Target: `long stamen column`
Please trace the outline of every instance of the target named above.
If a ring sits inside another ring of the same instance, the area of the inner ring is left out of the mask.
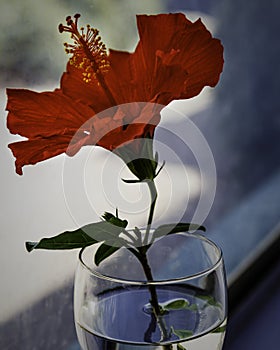
[[[71,54],[70,63],[80,70],[84,81],[88,83],[94,80],[101,86],[112,106],[117,105],[117,104],[110,90],[105,81],[104,76],[108,71],[110,67],[105,45],[102,42],[98,30],[87,25],[86,28],[82,27],[78,30],[78,20],[81,15],[75,14],[74,21],[70,15],[66,19],[67,25],[59,24],[59,33],[69,32],[74,44],[64,43],[66,53]]]

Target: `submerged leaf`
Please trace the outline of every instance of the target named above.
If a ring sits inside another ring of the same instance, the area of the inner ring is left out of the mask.
[[[220,302],[216,301],[214,297],[213,296],[203,295],[197,295],[197,299],[198,298],[205,301],[208,306],[213,306],[221,308],[222,306]]]
[[[181,339],[185,339],[191,337],[193,334],[194,333],[190,330],[183,330],[185,329],[177,330],[176,328],[176,330],[172,327],[171,329],[173,333]]]
[[[226,325],[222,326],[221,326],[212,331],[212,333],[222,333],[226,331]]]
[[[189,302],[185,299],[177,299],[163,305],[161,305],[164,310],[176,310],[185,309],[189,307]]]
[[[180,344],[177,345],[177,350],[185,350],[187,349]]]

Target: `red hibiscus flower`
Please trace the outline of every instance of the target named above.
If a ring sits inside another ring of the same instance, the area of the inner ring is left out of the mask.
[[[67,71],[62,75],[60,88],[52,92],[39,93],[22,89],[7,89],[8,127],[11,133],[21,135],[27,139],[9,145],[16,159],[16,172],[22,175],[22,166],[30,164],[34,164],[65,152],[72,157],[83,145],[98,145],[112,151],[130,141],[140,138],[152,138],[156,125],[160,122],[160,109],[175,99],[187,99],[198,95],[205,85],[213,87],[217,84],[223,65],[223,48],[219,40],[213,38],[200,20],[192,23],[182,14],[162,14],[151,16],[142,15],[137,17],[137,22],[140,39],[135,51],[131,53],[113,50],[107,55],[105,47],[100,40],[97,30],[87,27],[79,32],[77,25],[79,15],[75,15],[73,20],[68,16],[66,26],[60,25],[58,30],[69,32],[74,40],[73,45],[66,44],[66,51],[72,55],[67,65]]]

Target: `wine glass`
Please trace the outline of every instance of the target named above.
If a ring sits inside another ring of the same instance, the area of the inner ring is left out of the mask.
[[[120,248],[97,266],[94,261],[94,256],[99,246],[95,245],[81,250],[75,278],[74,301],[74,308],[76,328],[79,342],[83,350],[153,350],[157,349],[192,350],[218,350],[222,348],[225,331],[227,314],[227,295],[223,260],[221,251],[218,246],[201,234],[180,233],[165,236],[156,241],[149,249],[147,253],[147,259],[152,278],[148,281],[142,265],[134,254],[128,248]]]

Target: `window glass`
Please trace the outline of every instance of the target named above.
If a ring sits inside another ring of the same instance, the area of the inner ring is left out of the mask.
[[[217,170],[217,187],[215,199],[206,223],[208,234],[223,247],[228,273],[233,272],[244,259],[252,258],[254,252],[260,250],[277,235],[279,230],[274,230],[279,221],[279,193],[280,169],[279,155],[280,147],[279,138],[280,128],[278,91],[280,67],[277,59],[280,49],[277,31],[277,16],[280,6],[276,1],[255,1],[250,4],[241,0],[233,1],[200,1],[169,1],[169,9],[180,9],[195,16],[209,19],[209,24],[213,26],[214,35],[221,40],[224,46],[225,65],[220,82],[211,94],[211,104],[191,116],[192,120],[200,129],[207,140],[213,153]],[[187,102],[183,106],[187,111]]]

